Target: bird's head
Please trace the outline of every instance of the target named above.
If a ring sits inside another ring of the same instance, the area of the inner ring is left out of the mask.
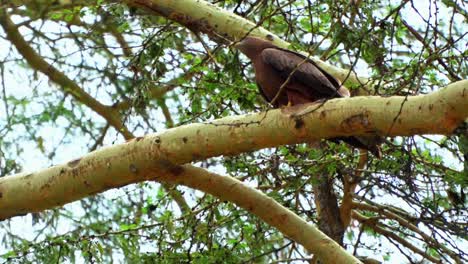
[[[277,47],[271,42],[260,38],[254,37],[246,37],[236,44],[234,46],[251,59],[255,59],[264,49],[268,48],[272,48]]]

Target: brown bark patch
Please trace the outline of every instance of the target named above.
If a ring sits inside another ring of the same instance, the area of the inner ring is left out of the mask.
[[[29,177],[30,179],[33,175],[33,173],[28,173],[30,174],[25,175],[23,179],[24,180],[29,180]]]
[[[169,172],[176,176],[177,176],[181,175],[184,171],[184,168],[182,166],[178,165],[173,165],[172,167],[171,165]]]
[[[281,113],[282,113],[288,116],[296,116],[304,114],[304,110],[306,110],[312,103],[308,104],[300,104],[292,106],[285,107],[281,108]]]
[[[197,32],[212,33],[214,29],[210,24],[208,20],[204,19],[194,19],[190,16],[182,13],[177,12],[173,12],[167,17],[171,20],[174,20],[184,25],[188,28],[195,32]]]
[[[166,170],[171,174],[175,176],[179,176],[180,175],[184,172],[184,168],[180,165],[177,165],[165,159],[162,159],[158,161],[158,162],[161,167]]]
[[[76,159],[69,162],[66,164],[70,167],[73,168],[77,166],[78,166],[79,162],[80,164],[81,158],[77,159]]]
[[[157,144],[161,144],[161,140],[160,137],[156,137],[155,140],[156,145]]]
[[[40,187],[40,189],[41,191],[45,189],[47,189],[51,187],[52,186],[48,183],[45,184]]]
[[[320,117],[318,118],[322,119],[326,118],[326,114],[327,116],[326,111],[323,111],[320,113]]]
[[[278,219],[279,223],[284,224],[286,223],[288,219],[288,215],[286,214],[280,214],[278,217]]]
[[[135,166],[137,165],[131,164],[130,163],[129,168],[130,172],[134,174],[137,174],[138,170],[139,169]]]
[[[340,127],[345,131],[349,131],[349,132],[369,127],[369,122],[367,113],[363,113],[361,114],[355,115],[347,118],[341,122]]]
[[[91,187],[91,184],[87,181],[85,181],[83,182],[86,187]]]
[[[267,34],[265,37],[266,39],[270,41],[274,41],[274,36],[270,34]]]
[[[299,129],[303,127],[304,125],[304,121],[300,118],[296,118],[294,119],[295,123],[295,129]]]

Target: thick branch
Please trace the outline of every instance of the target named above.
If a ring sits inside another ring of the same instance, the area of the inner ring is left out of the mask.
[[[100,103],[87,93],[72,80],[68,78],[65,74],[61,72],[51,65],[46,62],[41,56],[34,51],[24,39],[16,27],[5,13],[2,14],[0,10],[0,23],[6,32],[9,39],[15,46],[21,54],[31,66],[34,69],[42,72],[59,85],[64,92],[69,93],[78,101],[89,107],[101,116],[127,139],[132,139],[134,136],[121,121],[121,115],[117,108],[106,106]],[[168,191],[180,207],[182,211],[187,212],[189,208],[182,195],[177,190],[173,189],[168,184],[163,184],[164,188]]]
[[[211,39],[217,39],[223,41],[232,41],[242,39],[248,34],[264,38],[273,39],[274,44],[280,47],[287,48],[290,44],[264,28],[244,18],[222,9],[214,5],[202,0],[125,0],[128,5],[144,8],[149,11],[160,15],[177,22],[190,29],[196,32],[202,32],[208,34]],[[368,82],[363,78],[357,77],[354,73],[347,70],[336,67],[311,56],[309,57],[317,63],[317,64],[342,82],[346,81],[358,85]]]
[[[343,249],[335,242],[329,238],[312,225],[308,223],[300,217],[271,198],[256,189],[251,188],[234,178],[227,176],[223,176],[211,173],[203,169],[185,165],[181,166],[183,173],[176,175],[166,175],[157,179],[177,184],[182,184],[195,189],[211,194],[224,200],[230,201],[259,217],[264,221],[270,225],[277,228],[280,232],[302,245],[308,250],[321,259],[326,263],[361,263]]]
[[[223,118],[207,123],[192,124],[171,129],[164,132],[134,139],[124,144],[105,148],[91,153],[78,160],[30,174],[20,174],[0,179],[0,219],[31,212],[39,211],[61,205],[111,188],[142,181],[173,170],[179,171],[178,165],[222,155],[235,155],[243,152],[287,144],[292,144],[327,138],[350,135],[362,135],[372,131],[391,136],[420,134],[450,134],[468,115],[468,81],[461,81],[428,95],[423,96],[382,98],[378,97],[360,97],[331,100],[323,104],[313,104],[299,108],[288,108],[253,114]],[[152,168],[150,174],[147,168]]]
[[[24,173],[6,177],[0,179],[0,219],[56,207],[108,189],[146,180],[167,180],[167,177],[174,177],[181,182],[190,180],[196,167],[177,165],[220,155],[231,155],[273,146],[303,142],[326,137],[334,137],[355,134],[364,134],[369,131],[387,131],[387,135],[408,135],[416,132],[448,134],[465,119],[468,112],[468,81],[455,83],[444,89],[426,96],[381,98],[377,97],[361,97],[331,100],[323,104],[314,104],[297,108],[280,109],[262,113],[224,118],[207,123],[187,125],[144,137],[134,139],[124,144],[105,148],[91,153],[79,159],[34,173]],[[231,199],[244,196],[232,193],[228,190],[234,190],[236,185],[212,186],[214,180],[209,180],[207,190],[216,191],[221,199]],[[332,253],[336,249],[330,239],[325,242],[311,243],[326,250],[333,247]],[[322,256],[321,249],[315,248],[310,250],[319,255],[320,259],[326,259],[330,252]],[[193,177],[194,185],[202,183]],[[253,207],[241,205],[256,213]],[[288,216],[277,221],[288,221]],[[382,110],[381,105],[386,105],[388,109]],[[265,210],[270,215],[272,210]],[[290,232],[283,231],[287,234],[292,236]]]
[[[273,33],[254,23],[244,18],[222,9],[214,5],[202,0],[126,0],[120,2],[124,2],[131,6],[142,8],[148,11],[165,17],[179,23],[195,32],[202,32],[207,34],[213,39],[217,39],[223,42],[237,40],[242,38],[249,34],[263,38],[271,35],[275,44],[286,49],[291,43],[284,41]],[[313,57],[309,57],[313,60],[328,72],[343,82],[344,81],[359,85],[368,82],[365,78],[358,77],[352,72],[346,69],[342,69],[322,61]],[[25,4],[30,6],[39,2],[45,2],[41,4],[55,5],[57,9],[61,7],[56,1],[48,0],[16,0],[12,2],[18,5]],[[73,1],[73,5],[95,5],[97,1],[89,0],[81,0],[77,1]],[[105,2],[119,2],[109,0]]]

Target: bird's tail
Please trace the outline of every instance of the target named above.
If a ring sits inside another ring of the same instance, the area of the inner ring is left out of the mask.
[[[368,150],[370,152],[376,157],[380,159],[382,158],[382,152],[380,146],[384,141],[384,138],[381,137],[376,135],[372,135],[370,136],[359,136],[341,137],[329,139],[330,140],[334,142],[344,141],[345,142],[352,146],[362,149]]]

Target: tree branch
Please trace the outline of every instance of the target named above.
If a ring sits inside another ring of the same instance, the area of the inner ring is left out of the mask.
[[[361,179],[360,178],[364,168],[365,168],[368,160],[368,155],[367,151],[361,150],[360,152],[359,161],[355,170],[354,174],[349,173],[348,175],[343,175],[344,179],[343,188],[343,195],[342,202],[340,207],[340,211],[341,219],[345,228],[349,226],[351,219],[351,213],[353,206],[353,200],[355,193],[356,188]]]
[[[448,254],[457,264],[462,262],[460,258],[457,253],[440,243],[435,239],[429,235],[425,233],[419,228],[410,222],[409,222],[407,218],[403,218],[403,217],[382,207],[375,206],[368,204],[363,203],[353,202],[353,207],[357,209],[375,212],[386,217],[387,219],[391,219],[396,220],[399,224],[420,235],[423,240],[429,245],[434,247],[439,248],[444,251],[444,253]]]
[[[169,175],[157,178],[160,180],[165,180],[177,184],[182,184],[187,186],[213,195],[221,199],[232,202],[257,216],[270,225],[277,228],[280,232],[302,245],[308,250],[316,255],[326,263],[360,263],[360,262],[315,227],[288,209],[284,207],[270,197],[255,189],[249,187],[236,179],[232,177],[219,175],[207,171],[203,169],[185,165],[181,166],[184,172],[180,175]]]
[[[128,129],[122,121],[121,115],[117,108],[106,106],[96,100],[72,80],[53,66],[49,64],[38,54],[32,49],[5,12],[0,11],[0,25],[4,28],[8,38],[33,69],[40,71],[47,76],[54,82],[58,84],[63,92],[71,94],[77,101],[82,103],[90,108],[104,118],[105,120],[128,140],[134,138],[134,136]],[[183,212],[188,212],[190,209],[180,192],[168,185],[163,183],[163,187],[167,190],[177,203]],[[131,51],[127,50],[127,51],[131,56]]]
[[[264,28],[244,18],[222,9],[214,5],[202,0],[180,0],[176,1],[168,0],[126,0],[127,5],[139,7],[162,16],[179,23],[195,32],[202,32],[210,36],[211,39],[223,42],[228,42],[241,39],[248,35],[257,36],[266,39],[272,39],[274,44],[280,47],[287,48],[290,44]],[[366,78],[359,77],[353,72],[329,64],[316,58],[311,56],[310,58],[325,70],[341,81],[346,84],[350,82],[356,85],[360,85],[367,82]]]
[[[210,36],[211,39],[221,42],[229,42],[240,39],[249,34],[263,38],[272,38],[274,44],[280,47],[287,48],[290,44],[264,28],[242,17],[202,0],[136,0],[114,1],[109,0],[105,2],[124,2],[131,6],[141,8],[155,14],[160,15],[177,22],[195,32],[202,32]],[[357,85],[361,85],[368,82],[367,78],[358,77],[355,73],[348,70],[339,68],[311,56],[311,59],[328,72],[345,84],[351,83]],[[38,3],[51,5],[56,9],[69,7],[71,5],[75,6],[80,5],[84,6],[88,5],[96,5],[96,1],[90,0],[78,0],[69,5],[61,5],[59,2],[50,0],[13,0],[13,4],[18,6],[23,5],[29,6],[38,4]]]
[[[417,247],[410,242],[401,237],[376,223],[375,219],[366,217],[360,214],[355,211],[353,211],[352,215],[354,219],[358,220],[363,224],[371,228],[376,232],[381,234],[390,240],[392,239],[414,252],[420,255],[426,259],[434,263],[441,263],[441,260],[430,255]]]
[[[402,136],[418,134],[449,134],[466,119],[468,111],[468,81],[460,81],[429,95],[408,97],[392,97],[385,98],[375,97],[360,97],[330,100],[324,103],[307,105],[239,116],[227,117],[209,122],[182,126],[131,140],[127,143],[101,149],[69,163],[53,167],[34,173],[24,173],[0,179],[0,219],[31,212],[39,211],[58,206],[112,188],[146,180],[170,172],[179,172],[182,168],[178,165],[222,155],[235,155],[243,152],[287,144],[293,144],[325,138],[354,135],[363,135],[371,131],[390,136]],[[400,115],[393,124],[396,115]],[[387,109],[381,109],[383,104]]]
[[[188,165],[177,166],[163,160],[144,168],[131,164],[133,173],[128,174],[126,181],[132,181],[143,175],[159,175],[154,178],[146,178],[170,184],[181,184],[213,195],[221,199],[232,202],[259,217],[264,221],[295,241],[299,243],[328,263],[361,263],[348,252],[313,226],[271,198],[259,191],[249,187],[233,177],[219,175],[206,170]],[[12,181],[21,180],[25,188],[36,184],[38,179],[49,174],[56,174],[46,182],[42,182],[41,191],[36,192],[41,196],[36,202],[48,201],[51,188],[57,188],[61,195],[68,196],[69,193],[82,188],[92,190],[96,183],[110,187],[116,183],[115,172],[118,161],[114,163],[115,159],[109,157],[102,161],[108,165],[107,177],[102,178],[96,174],[91,173],[90,168],[83,168],[81,164],[88,161],[81,160],[68,163],[68,166],[76,166],[74,170],[70,175],[59,166],[51,168],[33,175],[20,175],[9,177]],[[0,191],[5,186],[0,178]],[[1,198],[6,198],[4,194],[0,199],[0,204],[4,205]],[[125,148],[132,149],[128,143]],[[97,181],[92,180],[97,176]],[[3,209],[0,214],[4,213]]]
[[[84,104],[100,115],[120,133],[127,139],[129,139],[133,137],[121,120],[118,111],[109,106],[105,106],[95,99],[58,69],[46,62],[28,43],[19,32],[18,29],[8,16],[5,9],[0,9],[0,23],[7,35],[7,37],[32,68],[43,73],[45,75],[52,81],[58,84],[62,91],[73,96],[78,101]]]

